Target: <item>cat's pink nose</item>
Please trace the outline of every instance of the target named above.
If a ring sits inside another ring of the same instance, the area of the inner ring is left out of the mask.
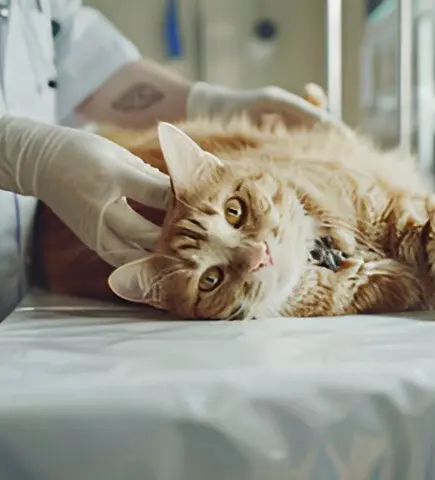
[[[248,271],[252,272],[256,271],[264,267],[269,266],[274,264],[273,259],[270,252],[268,244],[265,242],[257,245],[250,248],[248,252]]]

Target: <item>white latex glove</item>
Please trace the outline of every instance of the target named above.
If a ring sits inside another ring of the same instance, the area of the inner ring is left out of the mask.
[[[326,122],[335,123],[335,121],[325,108],[319,107],[299,96],[277,87],[271,87],[249,90],[236,90],[206,83],[198,82],[193,85],[188,99],[187,114],[190,119],[198,117],[213,117],[218,116],[227,120],[235,114],[245,112],[256,121],[260,121],[262,116],[271,114],[280,116],[288,126],[305,125],[309,126],[317,122]],[[311,98],[314,94],[319,95],[321,91],[320,87],[315,88],[314,84],[309,84],[306,90],[307,96]],[[326,98],[315,99],[320,105]]]
[[[144,251],[153,249],[161,229],[145,220],[129,207],[125,198],[163,210],[167,209],[170,196],[169,178],[144,163],[125,149],[110,141],[91,133],[45,124],[22,118],[4,117],[0,119],[0,188],[28,196],[37,197],[50,207],[63,222],[89,247],[110,264],[117,266],[144,256]]]

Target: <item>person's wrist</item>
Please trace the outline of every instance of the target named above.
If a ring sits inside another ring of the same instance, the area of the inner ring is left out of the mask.
[[[34,133],[38,123],[30,119],[6,115],[0,117],[0,147],[3,157],[0,167],[0,187],[26,196],[34,196],[33,188],[33,167],[39,155],[32,147],[34,140]],[[33,159],[32,163],[27,161],[28,154],[32,154]]]
[[[20,117],[11,117],[3,123],[4,119],[0,119],[2,150],[5,156],[5,162],[10,184],[6,188],[26,196],[34,196],[45,201],[44,194],[55,188],[54,174],[56,170],[53,156],[58,154],[70,132],[76,132],[67,128]]]
[[[196,82],[191,87],[187,103],[187,117],[190,121],[196,118],[210,118],[218,116],[230,116],[235,106],[239,103],[242,92],[229,88],[204,82]]]

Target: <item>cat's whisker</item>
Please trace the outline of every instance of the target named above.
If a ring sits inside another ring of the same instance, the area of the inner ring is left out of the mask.
[[[151,278],[150,283],[151,288],[167,278],[168,276],[178,272],[183,272],[187,270],[179,268],[179,264],[175,264],[175,265],[160,270]]]
[[[248,304],[248,299],[246,298],[245,297],[232,313],[224,320],[228,321],[239,320],[244,320],[245,316],[245,312],[247,311],[246,306],[247,302]],[[240,317],[241,314],[243,314],[243,317]]]
[[[245,311],[245,301],[243,301],[242,304],[239,305],[234,312],[232,312],[230,316],[225,320],[229,321],[232,321],[237,319],[239,315]]]
[[[279,311],[279,308],[275,306],[269,306],[269,307],[265,309],[264,314],[266,316],[275,318],[276,317],[281,317],[281,315]]]
[[[175,255],[171,255],[158,252],[157,254],[159,257],[174,261],[174,262],[179,263],[180,260]]]
[[[189,209],[194,211],[198,213],[201,213],[201,210],[197,207],[188,203],[182,199],[178,198],[177,201]]]
[[[164,270],[162,270],[155,275],[151,280],[150,290],[177,273],[181,274],[188,271],[188,269],[181,269],[176,267],[178,266],[175,266]]]
[[[161,271],[155,276],[151,279],[150,284],[147,290],[142,293],[142,298],[144,299],[150,294],[152,295],[153,291],[163,282],[168,280],[172,276],[176,274],[182,274],[190,271],[185,268],[182,269],[175,266]]]
[[[144,299],[150,294],[152,294],[155,289],[165,278],[167,274],[169,274],[173,273],[174,269],[174,267],[172,267],[167,269],[159,271],[156,275],[151,278],[148,284],[148,288],[142,292],[142,299]]]
[[[364,245],[368,248],[380,255],[384,255],[383,254],[382,250],[361,233],[358,227],[354,226],[347,222],[342,219],[330,215],[321,220],[321,225],[327,228],[339,227],[352,233],[358,241]]]
[[[132,250],[132,248],[125,248],[123,249],[117,249],[105,250],[105,253],[110,255],[115,254],[113,255],[127,254],[131,252]],[[145,251],[144,252],[144,257],[142,258],[146,258],[147,255],[149,255],[149,252]]]

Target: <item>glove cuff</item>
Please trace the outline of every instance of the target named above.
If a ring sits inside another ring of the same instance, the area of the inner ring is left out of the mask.
[[[188,97],[187,106],[187,116],[188,120],[192,120],[196,118],[209,118],[218,116],[225,117],[231,116],[233,109],[239,99],[240,93],[230,88],[224,87],[203,82],[198,82],[193,84]]]
[[[0,119],[0,188],[4,190],[11,191],[22,194],[24,194],[24,189],[20,179],[20,173],[22,169],[23,151],[26,146],[26,138],[23,134],[21,125],[31,120],[6,115],[2,115]]]

